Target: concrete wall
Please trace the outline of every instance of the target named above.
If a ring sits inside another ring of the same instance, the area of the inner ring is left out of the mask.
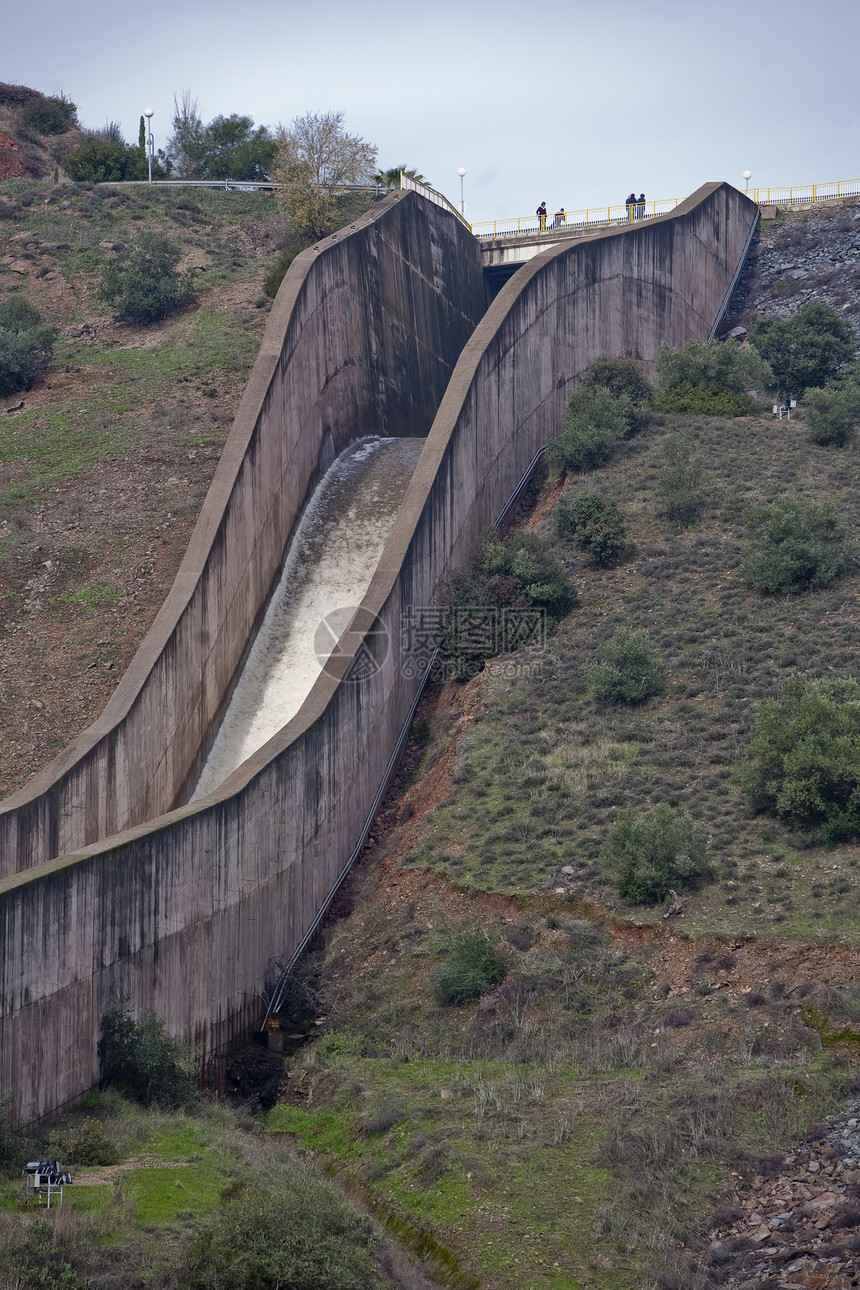
[[[289,537],[312,483],[334,455],[363,434],[426,435],[462,346],[487,307],[477,245],[459,220],[428,202],[397,196],[295,261],[273,308],[260,354],[175,584],[155,623],[100,719],[24,788],[0,806],[0,877],[71,851],[164,813],[185,799],[186,786],[195,783],[250,640],[279,574]]]
[[[88,1088],[97,1076],[95,1049],[100,1016],[111,995],[121,992],[164,1015],[171,1031],[189,1036],[210,1052],[241,1034],[261,1014],[259,992],[272,979],[273,959],[288,960],[323,905],[357,844],[419,684],[399,631],[405,610],[431,603],[435,583],[450,565],[463,562],[477,533],[503,508],[538,446],[559,428],[567,389],[586,365],[601,353],[632,353],[651,362],[661,340],[705,339],[710,331],[758,213],[752,203],[727,185],[708,185],[666,217],[543,253],[503,289],[466,345],[439,408],[425,448],[341,660],[323,673],[297,716],[213,795],[127,833],[0,882],[0,1088],[17,1087],[22,1117],[41,1115]]]

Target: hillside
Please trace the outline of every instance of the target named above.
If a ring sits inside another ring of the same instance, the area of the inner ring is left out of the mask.
[[[231,1210],[234,1180],[256,1187],[278,1151],[314,1164],[428,1267],[437,1284],[494,1290],[842,1286],[857,1284],[860,1181],[856,1064],[860,1048],[860,846],[822,846],[820,837],[750,810],[740,778],[756,708],[790,677],[860,676],[856,605],[860,574],[855,538],[846,570],[826,588],[767,598],[741,577],[751,506],[789,496],[833,503],[853,535],[858,522],[856,438],[840,449],[811,446],[802,420],[774,421],[769,414],[734,418],[662,416],[591,475],[543,479],[518,522],[547,537],[576,585],[579,603],[544,645],[492,662],[471,681],[442,680],[423,698],[406,756],[367,844],[279,1018],[293,1052],[284,1060],[255,1048],[235,1059],[227,1084],[246,1104],[239,1143],[227,1121],[141,1125],[120,1103],[95,1095],[89,1108],[119,1141],[129,1176],[84,1181],[62,1247],[77,1275],[100,1287],[170,1285],[202,1218]],[[267,197],[39,187],[0,184],[0,291],[25,289],[62,330],[55,368],[1,424],[4,622],[0,688],[7,792],[96,715],[167,592],[255,351],[265,311],[259,288],[279,238]],[[636,905],[621,898],[605,858],[610,829],[624,807],[638,815],[663,802],[704,828],[708,870],[680,900]],[[137,330],[116,325],[94,295],[101,265],[142,226],[169,230],[197,275],[199,303],[171,322]],[[841,290],[845,316],[855,316],[853,211],[786,217],[764,229],[734,316],[789,308],[774,286],[788,257],[828,256],[840,271],[819,290]],[[556,538],[551,517],[561,495],[595,490],[619,503],[629,522],[629,547],[615,568],[596,569]],[[647,629],[661,664],[661,689],[637,707],[604,703],[587,690],[587,668],[618,627]],[[681,531],[663,513],[659,487],[668,445],[681,440],[701,467],[703,503],[698,521]],[[201,1195],[178,1202],[178,1168],[191,1167]],[[379,1272],[404,1288],[427,1284],[413,1268]],[[46,1151],[79,1123],[75,1116],[38,1143]],[[465,974],[479,992],[456,994]],[[7,1248],[22,1238],[9,1219]]]
[[[44,380],[0,407],[0,710],[0,798],[13,792],[98,716],[160,607],[177,569],[259,346],[270,303],[262,286],[284,235],[270,195],[82,185],[10,181],[0,185],[0,302],[11,294],[23,294],[58,331],[53,364]],[[181,268],[193,272],[197,302],[161,324],[133,326],[117,323],[97,294],[103,266],[145,229],[164,232],[182,248]]]

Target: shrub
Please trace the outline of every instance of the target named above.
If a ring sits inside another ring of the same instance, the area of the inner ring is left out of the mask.
[[[70,1138],[69,1151],[70,1161],[75,1164],[85,1166],[113,1165],[119,1160],[119,1152],[116,1144],[107,1134],[101,1122],[94,1118],[87,1118],[75,1129]]]
[[[589,389],[605,389],[617,398],[626,398],[629,402],[627,434],[632,436],[649,420],[648,411],[654,399],[654,388],[646,376],[641,363],[634,358],[604,356],[593,361],[583,375],[580,386]]]
[[[40,96],[29,99],[21,108],[21,120],[28,127],[43,135],[56,135],[65,133],[77,124],[77,110],[75,104],[62,95],[57,97]]]
[[[163,235],[150,231],[142,232],[136,246],[107,264],[103,272],[100,293],[102,298],[114,305],[117,320],[133,323],[149,323],[162,318],[194,300],[190,277],[179,273],[177,266],[181,256],[180,249]]]
[[[587,471],[596,468],[611,459],[619,441],[628,436],[635,407],[628,395],[615,395],[608,389],[583,383],[579,384],[569,397],[562,432],[550,447],[550,458],[556,466],[563,469]]]
[[[545,540],[533,531],[512,531],[503,539],[491,530],[485,534],[467,567],[444,578],[435,596],[441,611],[441,645],[456,676],[465,677],[476,674],[488,657],[517,650],[523,644],[538,643],[577,602],[563,565]]]
[[[307,1170],[295,1166],[286,1179],[276,1178],[265,1192],[247,1186],[232,1197],[226,1195],[220,1208],[200,1221],[179,1282],[188,1290],[253,1290],[320,1290],[370,1290],[383,1282],[373,1255],[374,1237],[370,1221],[354,1213],[330,1185]]]
[[[748,347],[739,347],[733,342],[710,341],[703,343],[691,340],[678,350],[661,343],[655,373],[660,394],[655,404],[661,411],[716,415],[745,415],[756,410],[756,405],[747,397],[750,390],[768,388],[772,381],[772,374],[768,366],[757,353]]]
[[[459,935],[452,942],[445,961],[435,972],[433,978],[434,996],[437,1002],[444,1005],[460,1003],[480,995],[503,979],[506,974],[507,966],[504,957],[494,949],[485,933],[473,932]]]
[[[658,692],[661,686],[662,670],[649,635],[645,630],[619,628],[586,672],[587,688],[596,698],[611,702],[639,703]]]
[[[29,388],[48,365],[52,356],[55,333],[51,328],[42,326],[39,312],[22,295],[8,296],[0,305],[0,393],[9,393]]]
[[[758,544],[740,564],[741,575],[749,585],[764,593],[775,594],[811,587],[822,587],[834,580],[844,569],[846,562],[846,526],[830,504],[795,499],[778,501],[755,508],[750,514],[749,531]]]
[[[773,375],[772,386],[782,392],[800,396],[807,388],[823,386],[854,354],[853,334],[848,323],[821,301],[809,301],[794,316],[786,320],[761,319],[750,334],[750,344],[770,366]]]
[[[688,814],[675,815],[667,804],[660,804],[638,821],[630,809],[622,811],[610,829],[604,861],[607,867],[614,875],[619,895],[634,903],[654,903],[664,899],[672,889],[684,890],[706,873],[706,853],[701,830]]]
[[[571,543],[586,554],[592,563],[600,567],[606,567],[618,560],[624,549],[627,536],[627,524],[617,502],[596,492],[580,494],[576,496],[564,495],[554,507],[553,520],[556,533],[562,541]]]
[[[145,1008],[137,1022],[122,1001],[111,1004],[102,1018],[102,1037],[98,1045],[98,1053],[101,1059],[103,1081],[118,1085],[143,1104],[169,1107],[187,1105],[195,1101],[197,1061],[193,1046],[168,1034],[162,1020],[151,1010]]]
[[[822,446],[841,446],[860,425],[860,364],[855,363],[842,371],[838,377],[831,380],[822,388],[809,390],[804,400],[804,406],[810,441]]]
[[[753,812],[770,811],[797,824],[826,824],[834,835],[852,836],[860,832],[860,683],[853,679],[824,679],[812,682],[798,676],[788,679],[778,697],[762,703],[757,712],[742,777]]]
[[[268,273],[264,281],[265,295],[274,299],[289,268],[296,256],[310,244],[304,240],[300,239],[282,249],[275,263]]]
[[[686,529],[699,517],[705,501],[702,486],[703,469],[700,461],[691,458],[689,440],[684,436],[674,436],[665,442],[663,449],[666,465],[660,473],[657,488],[661,504],[661,512],[680,529]]]
[[[69,153],[63,162],[63,168],[70,179],[76,182],[90,182],[94,183],[142,180],[148,178],[148,163],[146,155],[137,147],[126,144],[121,138],[100,134],[89,137],[74,151]],[[153,171],[154,175],[162,173],[156,164]]]

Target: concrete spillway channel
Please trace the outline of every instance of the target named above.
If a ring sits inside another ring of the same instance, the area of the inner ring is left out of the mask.
[[[98,1078],[97,1044],[102,1014],[112,997],[125,996],[135,1010],[150,1006],[209,1058],[259,1026],[279,973],[306,941],[361,845],[395,765],[422,687],[423,607],[432,606],[439,578],[466,563],[478,534],[505,509],[542,445],[559,432],[568,393],[594,357],[623,353],[653,364],[661,345],[708,339],[721,316],[758,220],[756,205],[725,183],[707,184],[669,214],[549,248],[521,267],[489,305],[478,243],[456,213],[415,193],[393,194],[346,229],[295,257],[278,294],[251,378],[173,589],[101,718],[0,808],[0,1090],[17,1089],[14,1114],[27,1122],[84,1093]],[[376,487],[363,475],[319,507],[333,523],[314,534],[314,486],[334,487],[340,475],[322,471],[332,459],[348,471],[384,469],[390,448],[368,446],[371,434],[395,440],[403,502],[380,485],[361,577],[338,571],[321,599],[303,577],[339,551],[354,556],[359,512]],[[306,627],[302,684],[263,678],[254,659],[300,651],[301,624]],[[340,628],[337,611],[360,605],[326,664],[322,663]],[[294,530],[302,512],[312,525],[307,547]],[[273,643],[279,623],[286,626],[283,651]]]
[[[367,438],[352,445],[334,462],[315,491],[292,540],[282,574],[191,799],[195,801],[218,788],[222,782],[296,715],[366,592],[423,446],[423,438]]]

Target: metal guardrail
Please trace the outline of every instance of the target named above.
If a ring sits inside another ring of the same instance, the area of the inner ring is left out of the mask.
[[[746,188],[744,194],[760,205],[790,204],[804,204],[843,197],[860,195],[860,178],[797,186],[767,187]]]
[[[628,207],[625,203],[568,211],[561,209],[542,218],[536,215],[478,222],[472,225],[472,230],[477,238],[505,237],[606,224],[624,223],[667,213],[676,207],[681,199],[675,198],[632,204]]]
[[[415,191],[432,202],[454,214],[461,223],[471,231],[474,231],[473,227],[465,218],[458,208],[453,204],[442,194],[428,185],[414,180],[408,177],[401,172],[400,177],[400,190]]]

